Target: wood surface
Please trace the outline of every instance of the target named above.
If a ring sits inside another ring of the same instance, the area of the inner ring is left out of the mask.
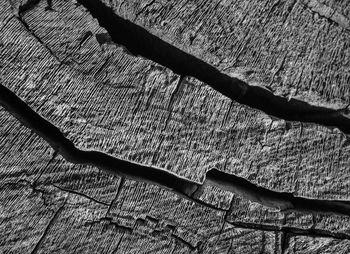
[[[29,0],[25,1],[1,0],[0,25],[0,202],[0,253],[350,253],[350,188],[350,131],[347,127],[350,120],[350,4],[345,1],[318,0],[236,1],[175,1],[155,0],[147,1],[55,0],[49,1]],[[273,107],[268,113],[262,110],[271,100],[234,100],[219,85],[224,75],[263,98],[280,101],[301,113],[292,122],[288,113],[275,116]],[[169,173],[174,182],[170,183],[147,176],[147,170]],[[84,151],[96,151],[107,156],[101,163],[88,157]],[[72,151],[83,151],[81,160],[61,147],[68,140],[72,142]],[[110,20],[132,21],[128,31]],[[108,13],[89,8],[90,4],[110,8]],[[135,176],[130,169],[139,165],[145,173]],[[216,68],[206,81],[201,80],[211,68]],[[190,191],[177,181],[198,188]],[[41,120],[55,127],[53,131],[41,124]],[[137,41],[128,41],[129,34],[139,36]],[[37,118],[28,113],[26,106],[37,114]],[[191,61],[181,66],[181,57]],[[12,91],[14,98],[6,97],[7,91]],[[21,100],[26,107],[19,107]]]

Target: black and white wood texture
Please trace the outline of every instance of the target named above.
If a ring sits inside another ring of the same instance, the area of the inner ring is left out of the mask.
[[[0,253],[261,253],[350,253],[350,3],[345,0],[147,0],[0,0]]]

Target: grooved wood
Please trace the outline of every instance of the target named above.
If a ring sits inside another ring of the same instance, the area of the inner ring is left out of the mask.
[[[72,1],[39,1],[19,15],[19,7],[30,1],[14,1],[2,0],[0,6],[0,83],[11,90],[37,112],[56,126],[79,148],[101,151],[119,158],[167,169],[191,180],[201,181],[208,170],[214,168],[243,177],[253,183],[274,191],[289,192],[296,196],[316,199],[349,200],[350,138],[339,130],[315,124],[285,121],[232,101],[193,77],[181,77],[170,70],[150,60],[135,56],[112,41],[108,34],[84,7]],[[0,253],[290,253],[349,253],[349,216],[287,212],[278,211],[212,186],[206,186],[203,193],[198,194],[198,199],[223,210],[216,210],[182,198],[172,192],[153,185],[109,175],[92,166],[75,165],[66,161],[43,140],[30,130],[24,127],[4,109],[0,108],[0,230]],[[162,1],[121,1],[104,1],[115,13],[145,28],[156,36],[218,68],[222,72],[289,98],[297,98],[312,104],[337,109],[346,107],[350,102],[350,57],[349,6],[343,1],[300,0],[256,1]]]

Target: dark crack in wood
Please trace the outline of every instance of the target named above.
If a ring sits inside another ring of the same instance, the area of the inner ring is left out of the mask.
[[[94,202],[105,206],[109,206],[109,204],[98,200],[92,197],[85,194],[71,189],[65,188],[61,186],[55,185],[57,184],[53,184],[51,185],[58,189],[64,192],[66,192],[71,193],[76,195],[81,196],[90,200]]]
[[[113,10],[98,0],[76,0],[88,10],[93,17],[97,19],[100,25],[107,30],[114,42],[123,46],[132,54],[136,56],[142,56],[166,67],[178,74],[184,76],[192,76],[209,85],[220,93],[237,102],[262,111],[274,117],[290,121],[308,122],[337,128],[346,134],[350,134],[350,125],[349,108],[337,110],[319,106],[312,105],[306,102],[292,98],[291,99],[275,95],[270,91],[264,88],[256,86],[252,86],[237,78],[228,76],[209,64],[181,50],[150,33],[146,29],[118,16]]]
[[[4,86],[0,84],[0,104],[25,126],[32,130],[45,140],[55,150],[71,163],[89,165],[95,166],[108,172],[126,178],[149,183],[154,184],[173,192],[192,201],[217,210],[228,211],[225,209],[221,209],[195,198],[195,194],[201,191],[207,185],[212,185],[239,195],[244,197],[252,202],[256,202],[265,206],[275,208],[284,212],[295,211],[313,213],[321,213],[336,214],[350,216],[350,202],[346,201],[330,200],[321,200],[298,197],[296,197],[291,193],[278,192],[257,186],[243,178],[214,169],[208,171],[203,183],[192,181],[176,174],[161,168],[142,165],[137,163],[125,160],[97,151],[87,151],[78,149],[74,145],[58,128],[34,111],[14,93]]]
[[[31,254],[36,254],[38,251],[41,245],[48,233],[50,229],[56,221],[58,218],[63,209],[64,209],[65,203],[61,206],[60,206],[54,214],[52,218],[49,222],[42,235],[32,251]]]

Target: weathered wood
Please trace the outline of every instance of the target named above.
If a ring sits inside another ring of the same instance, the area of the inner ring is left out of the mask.
[[[331,239],[324,238],[322,239],[318,238],[306,237],[296,237],[290,237],[285,253],[311,253],[309,252],[316,253],[348,253],[350,249],[350,244],[347,239],[347,241],[342,241]]]
[[[44,29],[41,33],[30,28],[46,46],[42,46],[25,28],[20,21],[14,19],[8,23],[8,30],[12,36],[3,33],[5,41],[21,37],[23,41],[6,45],[3,57],[7,65],[2,71],[11,71],[11,75],[4,74],[5,85],[12,89],[32,107],[41,114],[66,132],[78,147],[99,150],[142,163],[164,167],[192,179],[200,180],[205,172],[213,166],[241,176],[270,189],[293,192],[304,196],[334,199],[343,199],[347,197],[348,158],[349,145],[345,136],[339,133],[332,133],[326,128],[309,124],[289,123],[271,118],[262,113],[231,102],[203,84],[187,77],[174,96],[179,78],[168,70],[149,62],[125,54],[122,49],[111,45],[103,52],[97,41],[92,38],[79,48],[80,41],[72,40],[70,30],[61,28],[49,29],[60,34],[60,41],[50,34],[47,42],[43,33],[48,34]],[[82,38],[89,31],[101,31],[97,23],[82,9],[72,9],[74,5],[68,2],[55,7],[56,12],[45,12],[46,3],[42,1],[41,5],[32,10],[33,17],[52,17],[51,26],[70,26],[76,36]],[[59,63],[45,47],[49,48],[57,55],[64,54],[74,61],[69,65]],[[17,69],[11,60],[13,55],[29,64],[27,68]],[[74,64],[75,55],[85,60],[84,65]],[[43,28],[28,18],[28,26]],[[74,15],[78,10],[83,12],[75,22]],[[39,49],[31,47],[28,51],[25,47],[34,43]],[[34,55],[45,57],[41,62]],[[95,28],[86,29],[86,23]],[[169,113],[167,104],[172,104]],[[82,72],[83,66],[89,71]],[[21,34],[16,35],[11,31],[16,31]],[[23,77],[22,81],[13,79]],[[66,52],[59,53],[65,48]],[[339,181],[345,185],[338,185]],[[102,76],[107,78],[101,81]],[[30,85],[35,83],[35,88]]]
[[[16,1],[3,1],[0,16],[0,81],[36,111],[56,126],[80,149],[96,150],[126,160],[167,169],[190,180],[203,181],[207,171],[215,167],[227,173],[234,174],[273,191],[289,192],[296,196],[316,199],[349,200],[350,144],[346,135],[338,130],[311,123],[291,122],[271,117],[262,112],[230,100],[194,77],[183,77],[148,59],[134,56],[123,47],[115,44],[108,34],[84,7],[73,1],[31,1],[27,7]],[[0,252],[9,253],[47,252],[134,253],[307,253],[311,251],[347,253],[350,245],[349,216],[278,211],[216,187],[208,186],[197,197],[204,205],[184,199],[172,192],[153,185],[113,176],[91,166],[73,164],[66,161],[42,139],[0,108],[0,188],[1,206],[0,235]],[[115,13],[140,25],[164,40],[216,67],[221,72],[255,85],[267,87],[276,94],[305,101],[314,105],[337,109],[347,106],[350,96],[350,83],[348,6],[331,1],[203,1],[105,1],[113,7]]]
[[[158,36],[216,66],[221,70],[244,79],[252,83],[260,84],[274,90],[278,94],[299,98],[312,103],[328,105],[334,107],[349,104],[349,65],[350,17],[348,4],[344,1],[293,0],[269,1],[202,1],[198,2],[184,0],[176,3],[169,1],[103,1],[108,5],[112,6],[116,13],[145,27]]]
[[[2,112],[1,118],[4,124],[13,128],[5,128],[1,135],[3,144],[14,144],[2,152],[2,161],[10,163],[2,165],[1,178],[2,194],[2,203],[5,211],[1,225],[10,232],[2,241],[7,250],[28,252],[37,248],[38,252],[57,251],[64,249],[72,252],[95,248],[116,248],[115,244],[123,236],[121,253],[132,252],[136,249],[141,249],[146,253],[152,253],[155,249],[144,250],[143,244],[151,244],[154,238],[161,237],[159,251],[167,252],[181,245],[185,253],[193,252],[197,249],[210,253],[221,250],[227,250],[234,248],[249,249],[253,252],[263,249],[268,253],[278,252],[282,235],[285,231],[291,235],[313,235],[335,239],[350,238],[346,227],[348,218],[324,216],[323,221],[332,220],[332,224],[322,222],[322,217],[312,221],[311,214],[284,214],[243,200],[238,196],[233,196],[229,193],[223,193],[212,187],[203,193],[201,198],[214,205],[228,209],[231,202],[230,210],[226,213],[211,209],[183,199],[173,193],[148,184],[128,180],[123,181],[88,166],[77,166],[66,162],[58,155],[52,159],[52,155],[46,151],[51,150],[46,144],[28,129],[21,126],[8,113]],[[26,245],[21,239],[12,240],[19,231],[24,239],[30,239],[30,244]],[[30,229],[36,217],[40,217],[42,224]],[[16,154],[33,160],[14,160]],[[64,204],[55,222],[51,222],[58,210]],[[33,168],[33,165],[44,165],[39,169]],[[311,226],[318,230],[307,232]],[[251,245],[250,239],[255,239],[255,245]],[[23,139],[28,141],[27,145],[23,146]],[[341,225],[346,228],[336,227],[334,223]],[[26,202],[30,202],[33,206],[25,206]],[[62,238],[70,236],[67,241]],[[96,249],[95,253],[104,250]],[[13,168],[13,162],[18,165]],[[93,245],[86,244],[93,241]],[[78,243],[75,239],[81,239]],[[101,234],[99,230],[106,233]]]

